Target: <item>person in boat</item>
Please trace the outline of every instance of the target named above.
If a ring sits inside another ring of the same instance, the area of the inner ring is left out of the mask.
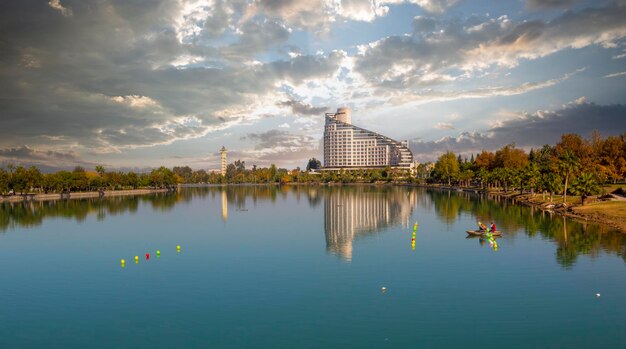
[[[492,233],[496,231],[496,226],[494,222],[491,222],[491,224],[490,229]]]
[[[487,228],[482,222],[478,222],[479,231],[482,232],[486,231],[487,229]]]

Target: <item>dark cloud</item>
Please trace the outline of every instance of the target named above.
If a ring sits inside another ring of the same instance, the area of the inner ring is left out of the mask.
[[[222,54],[230,59],[236,59],[249,58],[272,47],[282,43],[286,43],[290,35],[289,29],[279,22],[266,19],[262,20],[247,21],[240,29],[241,33],[239,42],[226,47],[221,50]]]
[[[536,10],[550,8],[567,8],[579,0],[526,0],[526,8],[533,10]]]
[[[287,131],[273,129],[267,132],[255,133],[249,133],[245,138],[250,140],[256,142],[255,150],[259,150],[279,148],[303,148],[310,147],[315,144],[315,139],[310,136],[293,134]]]
[[[516,118],[504,121],[488,130],[477,132],[464,132],[455,137],[446,137],[436,141],[425,141],[415,140],[410,143],[412,151],[418,160],[423,161],[433,160],[446,151],[465,154],[476,153],[484,150],[495,150],[505,145],[514,142],[517,146],[528,148],[532,147],[536,148],[546,144],[555,144],[564,133],[576,133],[588,138],[593,130],[598,130],[603,136],[623,134],[626,130],[626,105],[621,104],[613,105],[599,105],[580,101],[555,111],[538,111],[532,114],[520,114]]]
[[[0,2],[0,104],[0,146],[8,147],[26,143],[35,146],[48,143],[42,136],[58,138],[57,145],[78,146],[97,152],[119,151],[126,147],[136,147],[170,143],[175,140],[199,137],[212,130],[223,128],[245,118],[245,110],[241,111],[241,106],[251,105],[260,98],[275,93],[275,86],[283,81],[298,82],[327,76],[337,69],[344,54],[301,56],[289,60],[253,65],[243,65],[241,57],[285,40],[289,33],[278,21],[246,22],[239,42],[226,48],[234,58],[222,57],[219,49],[181,36],[187,35],[179,23],[182,9],[179,2],[109,0],[97,1],[62,1],[58,4],[72,10],[73,16],[64,16],[44,2]],[[195,59],[208,62],[204,67],[189,65],[184,69],[176,68]],[[213,7],[226,6],[243,6],[236,2],[217,3]]]
[[[50,171],[59,169],[72,168],[76,166],[80,166],[91,167],[97,165],[96,163],[83,160],[78,153],[70,151],[66,152],[47,150],[40,150],[24,145],[16,148],[8,148],[0,149],[0,162],[4,164],[12,163],[17,165],[28,166],[34,165],[39,167],[43,170]]]
[[[292,113],[299,115],[314,115],[319,116],[329,109],[326,107],[313,107],[312,105],[304,103],[300,101],[294,100],[283,101],[278,103],[277,105],[291,108]]]

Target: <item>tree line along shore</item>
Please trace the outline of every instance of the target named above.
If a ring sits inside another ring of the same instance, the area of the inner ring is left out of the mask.
[[[327,183],[389,183],[440,186],[481,190],[508,196],[514,195],[530,203],[550,208],[553,204],[556,209],[577,206],[586,206],[579,211],[589,211],[590,216],[598,214],[586,205],[592,198],[592,206],[597,206],[619,219],[626,220],[626,202],[612,203],[605,207],[599,204],[610,199],[618,199],[624,195],[624,180],[626,176],[626,135],[603,137],[595,132],[588,140],[576,134],[564,134],[556,145],[546,145],[528,152],[511,144],[506,145],[494,152],[484,150],[477,154],[464,155],[447,152],[439,157],[434,163],[421,163],[412,171],[391,168],[330,171],[318,171],[321,167],[320,161],[314,158],[309,160],[304,170],[278,168],[273,164],[269,167],[246,167],[245,161],[238,160],[227,165],[225,174],[203,170],[192,170],[189,166],[168,168],[161,167],[145,173],[110,171],[97,165],[94,172],[77,166],[73,171],[62,171],[44,174],[36,166],[26,167],[9,164],[0,170],[0,193],[5,197],[12,195],[115,191],[126,190],[169,188],[178,184],[200,184]]]

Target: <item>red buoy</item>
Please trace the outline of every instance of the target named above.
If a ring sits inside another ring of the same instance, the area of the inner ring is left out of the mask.
[[[148,260],[150,259],[150,254],[148,253],[147,252],[145,256],[147,261]]]

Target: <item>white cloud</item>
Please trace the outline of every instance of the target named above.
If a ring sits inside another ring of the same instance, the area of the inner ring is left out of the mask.
[[[441,84],[462,79],[470,78],[475,74],[497,67],[510,68],[517,66],[522,60],[534,60],[567,49],[577,49],[593,45],[612,47],[620,40],[626,36],[626,6],[615,4],[600,8],[591,8],[576,12],[567,12],[549,22],[539,20],[515,22],[506,16],[482,19],[473,16],[462,22],[420,17],[415,18],[413,36],[391,36],[359,47],[355,62],[355,70],[362,75],[368,83],[380,88],[404,90]]]
[[[605,75],[604,78],[610,78],[626,75],[626,71],[622,71],[624,72],[621,72]]]
[[[440,129],[445,129],[450,130],[454,129],[454,127],[451,123],[443,122],[438,122],[435,126],[435,128]]]
[[[67,17],[71,17],[73,14],[73,12],[71,8],[67,8],[61,5],[60,0],[50,0],[48,3],[49,6],[54,9],[60,12],[63,16]]]
[[[118,103],[125,104],[133,108],[159,107],[161,106],[155,101],[151,98],[146,96],[134,95],[129,95],[127,96],[118,96],[110,97],[111,100]]]

